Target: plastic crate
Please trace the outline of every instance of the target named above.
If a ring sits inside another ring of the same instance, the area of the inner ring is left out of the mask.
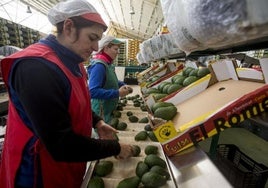
[[[216,165],[230,183],[236,188],[263,188],[266,183],[268,175],[268,168],[264,165],[256,162],[245,154],[236,146],[232,144],[220,144],[217,148],[217,153],[215,161]]]

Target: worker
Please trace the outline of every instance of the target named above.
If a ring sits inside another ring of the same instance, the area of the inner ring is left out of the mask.
[[[31,188],[35,187],[42,188],[77,188],[81,186],[86,169],[87,161],[92,161],[112,156],[118,159],[126,159],[132,156],[132,149],[131,145],[118,142],[114,137],[116,130],[109,126],[98,116],[92,112],[87,84],[87,74],[82,62],[87,61],[92,52],[98,50],[98,43],[107,27],[100,15],[87,0],[68,0],[57,4],[48,11],[48,19],[57,29],[57,35],[50,35],[36,43],[3,59],[1,63],[3,78],[9,92],[9,108],[3,150],[0,165],[0,188]],[[97,129],[100,139],[91,138],[92,127]]]
[[[116,109],[119,101],[119,98],[127,95],[133,91],[133,89],[122,81],[118,80],[117,76],[115,72],[115,67],[112,61],[118,56],[120,46],[122,42],[114,37],[110,36],[104,36],[99,42],[99,48],[97,52],[93,52],[93,57],[90,61],[90,65],[87,68],[88,75],[89,81],[89,87],[91,95],[91,102],[93,111],[102,117],[103,117],[106,122],[109,123],[113,117],[113,113]]]

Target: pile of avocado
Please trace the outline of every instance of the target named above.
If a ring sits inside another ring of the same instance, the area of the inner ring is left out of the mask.
[[[116,188],[138,188],[141,184],[145,187],[152,188],[157,188],[162,186],[166,184],[169,179],[170,181],[170,176],[165,160],[158,156],[158,147],[154,145],[147,145],[145,149],[146,156],[143,161],[139,161],[136,166],[135,171],[135,176],[133,176],[125,178],[119,182]]]
[[[140,117],[136,116],[134,110],[126,110],[125,112],[128,119],[130,123],[137,123],[144,124],[143,129],[139,131],[133,136],[136,143],[132,145],[132,149],[133,157],[136,157],[137,161],[137,165],[132,167],[136,175],[129,177],[125,177],[119,180],[115,188],[136,188],[140,187],[155,188],[160,187],[166,184],[169,179],[170,181],[170,175],[165,160],[159,156],[158,146],[149,143],[144,149],[142,154],[146,156],[141,155],[142,150],[139,145],[140,141],[147,141],[158,142],[157,138],[156,138],[151,126],[150,127],[148,116]],[[105,188],[105,182],[108,175],[113,172],[114,165],[112,161],[107,158],[99,161],[95,166],[93,171],[92,176],[88,183],[88,188]],[[127,131],[128,122],[124,122],[119,119],[122,117],[123,106],[124,108],[130,99],[133,101],[133,107],[140,107],[143,103],[139,95],[134,96],[129,96],[122,99],[119,105],[121,109],[118,109],[113,112],[113,118],[110,125],[116,129],[122,131]],[[159,113],[162,114],[162,110],[167,110],[168,114],[161,117],[167,119],[173,118],[169,114],[174,114],[178,111],[174,109],[174,104],[171,108],[170,104],[157,104],[153,109],[154,112]],[[169,107],[167,109],[161,109],[161,108]],[[141,125],[137,124],[137,126],[143,126]],[[117,138],[119,140],[118,136],[116,134]],[[159,112],[156,110],[160,110]]]
[[[172,77],[171,80],[172,81],[164,81],[160,83],[157,87],[151,87],[146,90],[145,95],[146,96],[152,94],[156,100],[159,100],[173,93],[178,91],[183,88],[193,83],[194,82],[210,73],[210,72],[209,68],[206,67],[198,68],[187,67],[182,70],[181,74],[178,74]]]

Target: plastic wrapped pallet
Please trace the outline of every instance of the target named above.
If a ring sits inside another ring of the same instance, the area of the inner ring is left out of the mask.
[[[154,60],[153,55],[153,54],[150,43],[147,39],[145,42],[144,40],[144,42],[140,44],[140,51],[144,60],[147,62],[153,61]]]
[[[162,39],[163,49],[165,54],[170,55],[181,53],[183,52],[179,49],[179,47],[174,43],[174,39],[172,34],[170,33],[166,34],[160,35],[161,41]]]
[[[254,1],[246,0],[228,0],[224,1],[214,0],[183,0],[177,1],[165,0],[161,0],[162,8],[167,25],[175,40],[175,42],[180,48],[182,50],[188,54],[194,51],[211,48],[218,49],[216,48],[226,47],[267,36],[268,32],[268,14],[267,10],[268,4],[268,0],[258,0]]]
[[[143,64],[147,63],[142,56],[143,55],[139,52],[138,54],[137,52],[136,58],[140,65]]]

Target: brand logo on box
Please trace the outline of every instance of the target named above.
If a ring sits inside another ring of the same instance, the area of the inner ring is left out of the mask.
[[[163,124],[154,130],[154,134],[155,134],[159,142],[163,142],[170,139],[171,138],[177,135],[177,132],[172,121],[169,121],[164,124]]]

